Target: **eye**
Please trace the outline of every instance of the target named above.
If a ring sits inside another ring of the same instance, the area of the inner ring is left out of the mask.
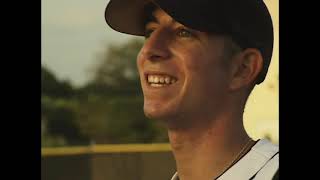
[[[179,37],[190,38],[188,37],[193,37],[194,36],[192,32],[191,31],[184,28],[180,28],[181,29],[178,29],[177,34]]]
[[[150,37],[154,30],[155,29],[146,29],[145,32],[145,37],[146,39]]]

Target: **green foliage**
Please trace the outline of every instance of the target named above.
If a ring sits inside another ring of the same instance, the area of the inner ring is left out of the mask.
[[[91,99],[85,103],[83,103],[77,114],[79,115],[78,120],[82,130],[82,133],[90,137],[94,142],[99,143],[142,143],[153,142],[156,138],[159,132],[156,127],[154,121],[146,118],[143,113],[142,109],[143,101],[142,97],[138,96],[114,96],[116,97],[102,98],[97,98]]]
[[[64,146],[68,145],[64,137],[62,136],[56,136],[48,135],[44,135],[43,137],[42,135],[41,142],[41,146],[44,147],[55,147]]]
[[[71,100],[59,99],[53,99],[44,95],[41,102],[42,108],[42,123],[45,124],[45,130],[43,138],[47,138],[53,142],[61,142],[72,145],[77,144],[84,144],[88,142],[88,138],[81,134],[80,130],[75,118],[76,114],[75,115],[75,110],[77,106],[76,102]]]
[[[54,75],[54,74],[44,67],[42,65],[41,70],[41,95],[43,95],[58,98],[69,98],[73,96],[74,95],[74,91],[72,87],[68,81],[59,82]]]
[[[134,39],[125,44],[121,46],[112,46],[104,52],[98,56],[98,62],[93,68],[95,73],[92,82],[92,84],[108,87],[111,89],[115,90],[120,93],[121,92],[129,93],[132,92],[136,93],[136,92],[140,91],[139,76],[136,64],[136,59],[137,55],[143,44],[141,40]]]

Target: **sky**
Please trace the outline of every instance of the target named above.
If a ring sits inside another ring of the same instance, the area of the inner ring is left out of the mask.
[[[69,80],[74,86],[82,86],[90,79],[90,69],[97,59],[96,56],[111,44],[118,44],[126,41],[133,36],[131,36],[118,33],[110,29],[107,25],[104,18],[104,10],[108,1],[109,0],[42,0],[42,15],[41,26],[42,56],[41,63],[56,75],[59,80]]]
[[[96,56],[107,48],[111,44],[121,44],[133,37],[113,31],[106,23],[104,17],[104,10],[109,0],[42,0],[41,41],[41,55],[41,64],[47,68],[55,74],[59,80],[68,80],[75,86],[83,86],[90,78],[90,69],[97,61]],[[265,82],[255,88],[249,99],[244,115],[245,127],[253,137],[259,137],[262,133],[269,132],[273,139],[278,139],[279,103],[278,83],[279,71],[279,9],[278,0],[264,0],[269,9],[273,19],[275,34],[274,49],[273,56]]]

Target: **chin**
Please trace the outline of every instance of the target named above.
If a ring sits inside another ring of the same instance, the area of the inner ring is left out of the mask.
[[[172,107],[171,109],[168,105],[169,104],[160,103],[156,103],[148,102],[148,101],[144,103],[144,112],[145,116],[151,119],[153,119],[160,120],[165,122],[168,121],[173,118],[173,114],[175,114]]]
[[[144,105],[144,113],[146,117],[156,120],[161,123],[167,128],[173,130],[181,129],[185,129],[189,126],[191,125],[188,119],[187,117],[186,119],[185,113],[182,113],[180,108],[174,104],[167,104],[163,103],[159,104],[147,102],[145,102]]]

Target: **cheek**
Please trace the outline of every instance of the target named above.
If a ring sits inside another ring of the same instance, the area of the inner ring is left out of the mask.
[[[203,53],[199,52],[192,52],[188,57],[188,59],[185,59],[184,69],[186,76],[188,87],[192,89],[190,90],[207,96],[208,94],[215,93],[219,93],[225,86],[226,78],[227,74],[225,69],[220,62],[219,57],[213,56],[209,56]]]
[[[215,57],[209,57],[202,53],[196,52],[192,52],[194,53],[186,53],[185,62],[183,67],[186,73],[186,76],[189,76],[189,78],[203,78],[203,80],[207,79],[211,79],[216,73],[217,75],[219,69],[217,61],[218,59]]]
[[[207,69],[214,66],[217,62],[218,58],[218,50],[214,48],[210,48],[205,45],[197,43],[193,43],[188,46],[184,46],[183,52],[180,48],[180,52],[179,54],[181,59],[183,59],[184,63],[185,69],[195,73],[200,72],[206,71],[206,69]]]
[[[190,76],[194,73],[201,72],[202,66],[200,62],[199,64],[199,59],[203,59],[201,57],[202,55],[198,52],[195,51],[191,49],[190,50],[186,49],[184,51],[180,51],[177,53],[175,53],[179,62],[176,62],[179,64],[180,68],[183,72],[186,78],[191,78]]]
[[[143,57],[141,56],[143,56],[141,52],[141,49],[138,54],[136,60],[137,58],[136,63],[137,67],[139,72],[141,72],[143,64]]]

